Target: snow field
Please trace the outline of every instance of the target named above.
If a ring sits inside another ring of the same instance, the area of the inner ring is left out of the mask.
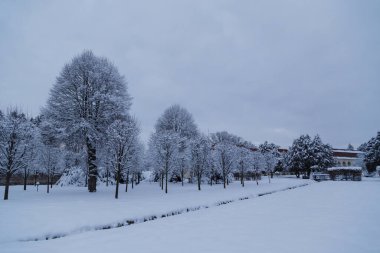
[[[366,180],[361,182],[336,182],[328,181],[314,184],[292,190],[279,192],[264,197],[235,202],[231,204],[184,214],[128,227],[84,233],[53,240],[34,242],[14,242],[2,244],[2,248],[10,253],[25,252],[117,252],[123,250],[135,252],[219,252],[282,252],[286,253],[309,252],[333,253],[370,252],[376,253],[380,251],[380,242],[378,238],[380,234],[379,218],[380,206],[378,199],[380,192],[380,180]]]
[[[255,182],[248,182],[244,188],[237,182],[230,184],[225,190],[221,184],[211,186],[202,184],[202,191],[198,191],[195,184],[187,184],[183,187],[179,184],[169,184],[169,192],[166,196],[160,189],[157,183],[144,182],[133,189],[129,188],[127,193],[123,192],[125,185],[121,185],[118,201],[114,197],[115,186],[105,187],[100,187],[96,193],[89,193],[85,187],[53,187],[50,194],[46,194],[46,186],[40,186],[38,193],[33,186],[29,186],[27,192],[23,191],[21,186],[11,186],[10,199],[0,205],[0,215],[8,218],[0,220],[0,243],[23,240],[49,239],[70,234],[75,234],[87,231],[101,229],[105,227],[116,227],[131,221],[139,221],[154,216],[160,217],[169,213],[183,211],[188,208],[194,209],[206,206],[218,205],[218,203],[252,196],[303,184],[305,180],[275,178],[270,185],[265,178],[257,186]]]

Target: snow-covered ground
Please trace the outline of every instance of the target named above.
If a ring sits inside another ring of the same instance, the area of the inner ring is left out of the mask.
[[[0,220],[0,243],[19,240],[24,240],[76,233],[93,229],[107,225],[114,225],[124,221],[165,214],[172,211],[204,205],[212,205],[220,201],[225,201],[267,192],[305,183],[305,181],[292,179],[274,179],[270,185],[265,177],[257,187],[254,182],[248,182],[244,188],[237,182],[229,185],[227,189],[223,189],[223,185],[219,184],[214,186],[202,185],[202,191],[198,191],[195,184],[187,184],[183,187],[179,184],[170,184],[168,195],[161,191],[157,183],[144,182],[133,189],[129,188],[127,194],[122,184],[119,194],[119,199],[114,199],[115,186],[106,187],[101,185],[96,193],[89,193],[85,187],[60,187],[54,186],[48,195],[45,186],[40,186],[39,192],[31,185],[25,193],[21,186],[13,186],[10,190],[10,199],[0,204],[0,216],[5,218]]]
[[[304,183],[304,180],[274,179],[271,185],[263,184],[258,187],[249,183],[244,190],[235,182],[228,190],[205,187],[205,192],[198,192],[188,185],[184,189],[174,186],[168,196],[163,195],[155,184],[145,184],[118,200],[109,200],[113,193],[104,188],[94,195],[74,189],[69,192],[58,189],[46,199],[38,194],[27,193],[28,197],[22,197],[23,193],[14,191],[14,199],[0,206],[1,222],[1,252],[110,252],[114,251],[153,252],[322,252],[380,252],[380,203],[378,199],[380,192],[380,181],[375,179],[358,182],[329,182],[313,183],[307,186],[228,204],[130,226],[106,230],[87,232],[47,241],[29,242],[13,241],[26,236],[52,230],[54,225],[62,230],[74,227],[75,222],[83,221],[82,224],[97,224],[99,219],[103,221],[114,221],[112,213],[114,218],[155,213],[176,208],[219,201]],[[12,226],[22,226],[17,234]],[[90,212],[91,218],[84,216]],[[140,200],[141,195],[147,198]],[[16,210],[25,207],[24,211]],[[55,223],[48,225],[44,223]]]

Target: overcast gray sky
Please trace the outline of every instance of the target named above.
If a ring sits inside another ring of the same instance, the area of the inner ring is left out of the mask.
[[[0,107],[3,111],[9,106],[18,106],[31,115],[37,115],[41,107],[45,105],[51,87],[64,64],[87,48],[97,55],[109,58],[127,79],[130,94],[134,97],[132,111],[141,122],[143,140],[147,139],[157,119],[167,107],[174,103],[182,105],[192,113],[198,126],[205,133],[226,130],[255,143],[267,140],[288,147],[295,138],[304,133],[314,134],[319,133],[324,141],[336,147],[346,147],[349,142],[356,147],[376,134],[380,127],[380,1],[339,1],[327,0],[309,1],[305,0],[293,1],[204,1],[45,1],[0,1]]]

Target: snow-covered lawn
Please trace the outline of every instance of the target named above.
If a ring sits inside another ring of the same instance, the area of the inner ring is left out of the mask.
[[[82,220],[77,216],[84,216],[89,210],[84,203],[99,208],[91,211],[91,217],[102,219],[111,211],[116,217],[125,208],[124,217],[131,213],[127,210],[138,210],[133,215],[157,212],[174,208],[178,206],[188,206],[225,199],[277,188],[304,183],[304,180],[276,179],[271,185],[265,184],[256,188],[251,183],[242,191],[236,182],[226,191],[205,188],[204,192],[198,193],[188,186],[184,189],[172,187],[172,193],[167,196],[162,196],[156,190],[157,185],[146,185],[120,200],[107,200],[113,194],[105,190],[99,191],[99,202],[93,195],[77,192],[82,197],[75,197],[76,201],[68,200],[68,193],[58,193],[48,201],[38,195],[30,200],[30,209],[23,212],[14,209],[18,207],[28,208],[18,199],[0,206],[3,221],[9,217],[9,223],[1,223],[1,234],[3,242],[0,246],[2,252],[116,252],[124,251],[139,252],[290,252],[380,252],[380,204],[379,200],[380,190],[380,180],[366,180],[359,182],[322,182],[257,198],[234,202],[230,204],[219,206],[130,226],[112,229],[82,233],[53,240],[33,242],[4,242],[4,234],[9,227],[20,218],[24,222],[30,223],[29,228],[36,232],[40,232],[39,225],[51,230],[44,223],[44,214],[35,213],[35,218],[16,217],[22,213],[26,214],[37,211],[33,200],[52,205],[49,210],[57,210],[57,205],[63,207],[76,202],[71,214],[60,217],[67,209],[46,214],[45,220],[54,221],[60,228],[66,223],[73,224],[71,220],[64,219]],[[139,201],[137,197],[148,193],[152,195],[146,200]],[[19,234],[27,234],[24,224]],[[146,211],[133,206],[139,204],[145,207]],[[114,202],[121,202],[123,208]],[[80,217],[89,222],[89,218]],[[22,193],[15,193],[14,198]],[[67,203],[59,204],[60,200]],[[128,203],[134,203],[129,208]],[[109,205],[108,211],[104,205]],[[144,202],[155,201],[150,204]]]
[[[20,185],[11,187],[9,200],[0,202],[0,226],[0,243],[19,240],[24,240],[76,233],[94,229],[108,224],[113,225],[129,219],[137,219],[157,215],[161,215],[168,212],[205,205],[212,205],[218,202],[244,197],[297,185],[303,184],[308,181],[292,179],[274,179],[270,185],[265,177],[258,186],[253,182],[248,182],[243,189],[237,181],[229,185],[227,189],[223,189],[223,185],[219,184],[214,186],[202,185],[202,191],[198,191],[195,184],[187,184],[183,187],[179,184],[170,184],[168,195],[161,191],[157,183],[143,182],[132,190],[130,186],[126,194],[122,184],[118,200],[114,199],[115,186],[105,187],[99,187],[97,193],[89,193],[85,187],[60,187],[54,186],[49,194],[46,193],[46,186],[40,187],[39,192],[31,185],[25,193]]]

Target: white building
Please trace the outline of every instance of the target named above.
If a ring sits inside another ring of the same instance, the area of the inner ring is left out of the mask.
[[[355,150],[339,149],[333,149],[333,156],[337,167],[361,167],[363,163],[363,159],[364,153],[360,151]]]

